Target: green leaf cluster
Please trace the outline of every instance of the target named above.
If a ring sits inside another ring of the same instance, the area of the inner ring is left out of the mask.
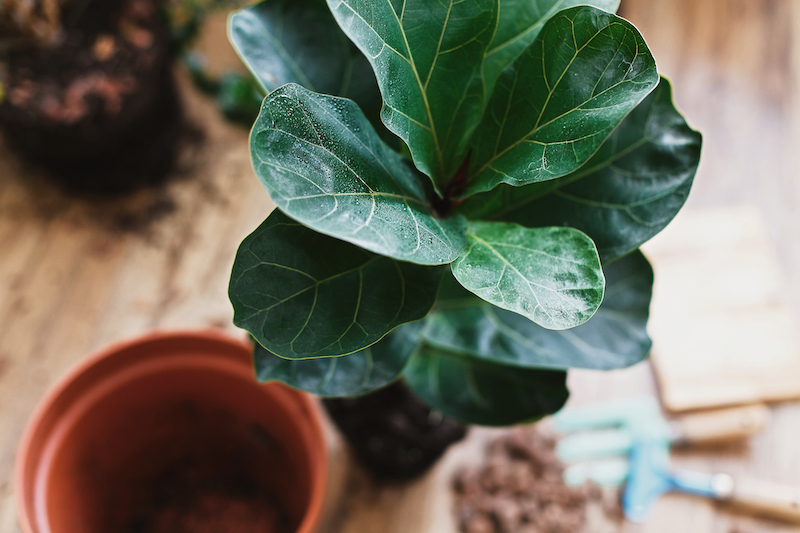
[[[618,0],[592,0],[585,6],[574,0],[470,0],[435,2],[420,0],[267,0],[230,17],[229,38],[266,94],[249,140],[255,172],[278,208],[239,246],[229,290],[237,324],[254,336],[256,375],[327,397],[359,395],[402,378],[424,400],[446,414],[470,423],[501,425],[533,420],[559,409],[567,399],[566,372],[569,368],[614,369],[642,361],[651,346],[645,329],[654,274],[638,247],[666,226],[686,200],[699,160],[701,136],[689,127],[673,105],[669,81],[659,77],[653,57],[635,26],[614,14]]]

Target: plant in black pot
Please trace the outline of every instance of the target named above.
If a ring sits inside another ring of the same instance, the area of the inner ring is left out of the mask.
[[[0,5],[0,124],[7,142],[32,161],[43,166],[69,189],[105,192],[116,192],[161,180],[169,170],[181,130],[181,111],[171,72],[172,38],[159,0],[7,0]]]
[[[229,287],[236,323],[255,338],[255,367],[260,380],[277,380],[326,398],[328,409],[362,459],[379,473],[396,479],[418,474],[436,459],[422,445],[438,447],[462,434],[455,424],[507,425],[533,421],[558,410],[567,400],[566,373],[569,368],[614,369],[644,360],[651,345],[645,330],[654,273],[638,247],[665,227],[685,202],[699,161],[701,138],[673,107],[669,82],[660,77],[648,47],[634,26],[613,14],[617,0],[569,1],[464,0],[460,2],[337,0],[269,0],[231,16],[229,32],[234,45],[267,94],[250,138],[254,170],[278,207],[239,247]]]

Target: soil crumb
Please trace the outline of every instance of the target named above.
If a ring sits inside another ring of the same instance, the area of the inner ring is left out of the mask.
[[[618,491],[609,493],[590,483],[576,489],[565,485],[562,479],[563,466],[555,454],[556,437],[535,426],[515,429],[510,433],[491,442],[487,449],[485,464],[478,467],[466,468],[458,472],[453,480],[456,518],[461,533],[577,533],[584,531],[589,503],[597,503],[608,520],[620,520],[622,515]]]

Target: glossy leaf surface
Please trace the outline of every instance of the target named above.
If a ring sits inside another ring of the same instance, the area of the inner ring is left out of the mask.
[[[284,358],[299,359],[347,355],[372,345],[397,326],[423,318],[433,305],[443,269],[416,265],[373,254],[350,244],[312,231],[275,210],[262,225],[242,242],[234,263],[229,292],[234,309],[234,324],[250,332],[264,348]]]
[[[534,41],[546,21],[560,10],[579,5],[591,5],[608,12],[615,13],[619,6],[619,0],[500,0],[498,26],[493,39],[485,55],[483,73],[487,89],[487,94],[491,94],[495,81],[503,70],[515,61],[524,50]]]
[[[532,421],[553,413],[562,407],[568,398],[565,372],[522,368],[497,364],[464,356],[424,345],[411,358],[403,373],[404,378],[413,391],[430,405],[447,415],[467,423],[486,425],[507,425]]]
[[[423,322],[414,322],[400,326],[378,342],[367,348],[349,355],[339,357],[298,360],[287,360],[272,354],[256,343],[254,349],[254,359],[257,378],[262,382],[277,380],[298,389],[325,397],[336,397],[360,395],[389,384],[399,376],[411,355],[420,343],[419,335]]]
[[[678,212],[688,196],[698,164],[702,139],[700,134],[690,128],[672,104],[670,83],[663,77],[658,87],[628,116],[584,167],[565,177],[547,182],[517,188],[503,185],[490,192],[472,197],[458,209],[468,217],[495,219],[514,222],[530,227],[564,225],[582,230],[595,241],[602,260],[607,261],[625,254],[638,247],[664,228]]]
[[[607,283],[603,303],[589,321],[572,329],[557,331],[542,328],[519,314],[501,309],[488,303],[462,288],[452,277],[447,276],[440,291],[435,310],[428,316],[423,334],[425,342],[436,347],[503,364],[531,368],[567,369],[572,368],[611,369],[627,367],[640,361],[648,355],[651,344],[646,329],[653,279],[652,269],[641,252],[636,251],[604,267]]]
[[[346,97],[355,100],[368,115],[380,113],[381,100],[377,83],[368,61],[339,28],[324,0],[267,0],[235,13],[229,18],[228,30],[230,42],[267,94],[285,83],[295,82],[312,91]]]
[[[547,21],[536,39],[498,79],[484,115],[470,142],[472,156],[465,195],[490,190],[502,182],[518,186],[561,177],[577,169],[589,159],[613,130],[658,84],[656,65],[644,41],[636,29],[623,19],[592,7],[580,6],[560,11]]]
[[[497,0],[432,1],[428,0],[327,0],[330,8],[342,29],[368,58],[374,69],[383,98],[382,120],[390,130],[404,140],[410,150],[417,168],[430,177],[439,191],[455,173],[463,161],[469,136],[478,122],[485,103],[485,89],[481,75],[483,56],[493,36],[497,20]]]
[[[265,100],[251,135],[251,152],[255,171],[278,207],[292,218],[315,230],[382,255],[421,264],[443,264],[451,262],[465,246],[464,221],[460,216],[441,219],[435,216],[428,202],[422,181],[405,159],[382,142],[359,108],[352,101],[313,93],[294,83],[273,91]]]
[[[453,274],[462,286],[488,302],[521,315],[548,329],[564,329],[582,324],[594,314],[603,299],[604,278],[594,243],[580,231],[566,227],[527,228],[514,224],[495,222],[470,222],[467,234],[468,247],[451,265]]]

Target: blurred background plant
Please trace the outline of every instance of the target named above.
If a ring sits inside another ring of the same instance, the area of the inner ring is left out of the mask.
[[[19,46],[41,45],[57,45],[62,34],[63,28],[75,22],[94,0],[0,0],[0,53]],[[208,13],[221,9],[229,9],[239,7],[248,2],[244,0],[163,0],[163,14],[167,19],[172,30],[173,38],[179,47],[190,43],[197,35]]]
[[[250,126],[257,115],[263,95],[248,72],[215,72],[207,67],[207,58],[194,48],[198,34],[211,14],[224,13],[247,4],[246,0],[158,0],[156,17],[169,29],[169,54],[186,65],[197,87],[216,100],[220,109],[227,118]],[[108,0],[0,0],[0,103],[13,96],[13,57],[31,56],[37,51],[58,50],[67,47],[85,31],[93,31],[94,23],[91,19],[92,5],[107,11],[114,4]],[[91,50],[93,56],[101,59],[115,55],[115,36],[104,31]],[[111,32],[125,33],[122,20],[119,27]],[[215,20],[209,23],[224,24],[223,20]],[[75,55],[67,51],[68,56]]]
[[[225,117],[249,128],[258,114],[261,102],[264,96],[257,83],[249,73],[229,71],[219,75],[212,74],[208,68],[208,60],[202,53],[193,49],[193,43],[210,14],[221,11],[226,13],[233,9],[240,8],[249,3],[247,0],[165,0],[164,13],[168,20],[177,52],[188,69],[196,86],[206,94],[216,99],[218,106]]]
[[[76,14],[80,8],[80,4],[88,4],[88,0],[1,0],[0,5],[0,53],[10,48],[28,43],[51,44],[56,43],[62,31],[62,13],[66,4],[73,4],[70,15]]]

